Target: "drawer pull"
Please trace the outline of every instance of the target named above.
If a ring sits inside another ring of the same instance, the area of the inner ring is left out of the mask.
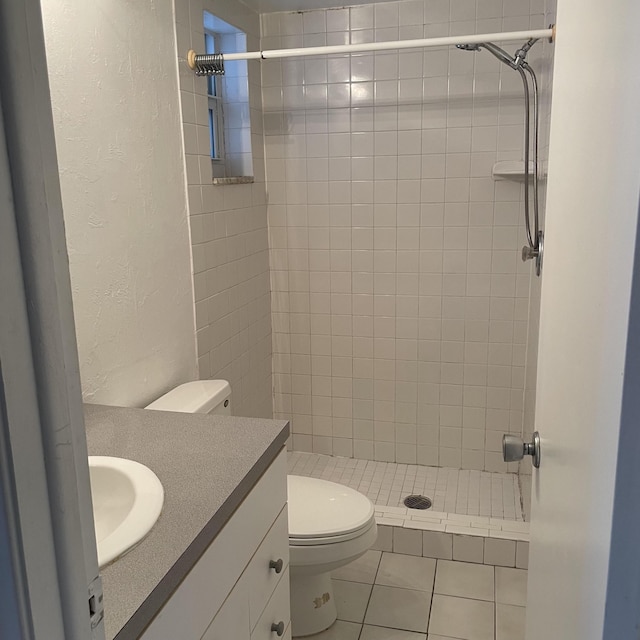
[[[283,561],[281,558],[276,561],[272,560],[269,563],[269,568],[274,570],[276,574],[280,574],[282,572],[283,568]]]
[[[285,625],[283,621],[278,622],[280,623],[273,623],[271,626],[271,631],[277,635],[279,637],[281,637],[284,633],[285,629]]]

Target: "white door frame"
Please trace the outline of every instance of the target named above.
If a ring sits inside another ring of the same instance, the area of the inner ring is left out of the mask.
[[[70,283],[40,5],[38,0],[0,3],[0,153],[0,348],[2,415],[0,445],[3,469],[4,528],[0,528],[3,556],[12,567],[13,583],[6,594],[19,604],[19,617],[13,617],[10,624],[21,624],[21,637],[54,640],[82,640],[105,637],[99,604],[94,602],[97,614],[90,618],[89,590],[95,588],[101,598],[90,493],[88,464]]]
[[[0,617],[0,636],[11,638],[18,627],[22,638],[44,638],[47,632],[53,640],[64,639],[62,615],[45,466],[27,316],[8,160],[3,125],[0,129],[0,310],[0,445],[2,520],[4,525],[0,531],[4,568],[13,579],[9,585],[2,582],[0,601],[7,604]],[[18,608],[6,619],[13,606]]]

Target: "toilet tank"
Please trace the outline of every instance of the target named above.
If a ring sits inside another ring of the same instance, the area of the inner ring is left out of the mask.
[[[229,383],[225,380],[202,380],[185,383],[175,388],[148,405],[146,409],[192,413],[227,415],[231,415],[231,391]]]

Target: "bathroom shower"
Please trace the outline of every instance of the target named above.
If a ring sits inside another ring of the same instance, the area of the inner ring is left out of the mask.
[[[502,48],[491,42],[475,44],[457,44],[456,48],[467,51],[478,51],[485,49],[500,61],[519,73],[523,82],[525,118],[524,137],[524,209],[527,244],[522,250],[522,260],[535,260],[536,275],[540,275],[542,266],[544,234],[540,228],[539,213],[539,188],[538,183],[539,177],[538,154],[539,123],[538,84],[535,72],[526,61],[526,56],[533,45],[537,42],[538,38],[530,38],[512,57]],[[531,172],[529,163],[531,155],[533,159],[533,207],[531,207],[529,176]],[[533,209],[533,230],[531,226],[531,209]],[[533,131],[531,131],[531,119],[533,119]]]
[[[473,33],[390,41],[388,31],[361,43],[364,26],[375,25],[377,12],[398,12],[398,22],[417,22],[407,35],[427,33],[432,16],[424,13],[409,17],[402,4],[361,5],[358,9],[292,12],[269,17],[259,49],[227,53],[212,61],[198,51],[186,52],[184,63],[198,75],[225,75],[225,67],[239,59],[259,62],[256,71],[264,74],[262,106],[270,121],[264,135],[272,200],[269,209],[275,269],[284,277],[273,279],[273,340],[274,414],[292,421],[293,451],[290,473],[318,477],[357,488],[376,505],[406,510],[407,496],[424,496],[432,501],[432,509],[518,520],[525,517],[515,467],[506,465],[497,445],[506,428],[511,433],[522,433],[529,340],[537,338],[534,330],[529,331],[529,308],[536,310],[540,281],[523,272],[517,255],[524,244],[530,251],[538,249],[537,232],[544,217],[544,184],[541,182],[538,221],[534,220],[532,77],[524,69],[524,60],[536,68],[541,124],[545,123],[552,47],[547,47],[539,70],[529,52],[534,43],[553,37],[553,28],[511,32]],[[487,48],[512,70],[522,69],[529,87],[528,199],[530,242],[522,237],[523,179],[521,76],[505,70],[501,87],[498,73],[480,74],[478,88],[488,100],[473,100],[473,72],[460,73],[462,53],[449,54],[455,44]],[[308,38],[308,46],[290,46],[300,43],[281,37],[284,32]],[[547,146],[542,125],[538,160],[542,169]],[[488,474],[497,473],[502,490],[492,494]],[[503,174],[520,182],[497,185],[493,178]],[[330,28],[349,29],[349,37],[330,35]],[[500,117],[506,99],[512,107],[506,120]],[[203,177],[193,172],[194,185]],[[270,378],[260,388],[272,388]],[[386,13],[377,22],[387,24]]]

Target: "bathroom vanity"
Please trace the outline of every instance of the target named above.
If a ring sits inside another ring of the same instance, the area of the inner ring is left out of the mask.
[[[288,423],[279,421],[86,405],[85,414],[89,454],[129,458],[152,468],[164,486],[165,500],[162,515],[150,533],[137,547],[101,571],[104,591],[106,639],[181,640],[272,640],[290,637],[286,455],[284,446],[289,433]]]

